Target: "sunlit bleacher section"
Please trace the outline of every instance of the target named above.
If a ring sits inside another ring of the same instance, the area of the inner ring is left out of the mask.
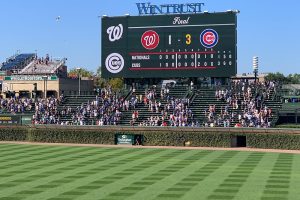
[[[177,101],[181,101],[185,103],[185,108],[180,111],[183,112],[187,112],[189,99],[189,91],[187,86],[179,86],[179,85],[167,88],[163,88],[159,85],[156,85],[149,88],[138,88],[134,90],[131,94],[126,100],[129,104],[129,109],[122,112],[122,119],[120,124],[126,126],[168,126],[173,125],[170,116],[175,115],[175,112],[172,104]],[[149,95],[152,91],[154,96],[152,99],[150,104]],[[190,117],[187,123],[192,123],[192,117]]]
[[[263,128],[274,127],[277,122],[281,120],[279,115],[287,116],[291,113],[295,116],[300,108],[299,104],[300,100],[300,96],[285,96],[292,93],[285,88],[280,88],[272,82],[249,83],[240,81],[236,82],[232,82],[228,85],[192,85],[179,81],[166,86],[162,84],[138,86],[124,89],[118,92],[112,90],[110,85],[104,88],[100,88],[89,93],[66,93],[58,95],[48,95],[46,100],[44,95],[40,95],[38,99],[30,95],[22,99],[21,95],[7,100],[1,99],[0,112],[3,114],[26,114],[34,116],[32,122],[36,124],[86,125],[95,125],[104,126],[108,125],[139,126],[208,127],[252,127]],[[57,75],[61,69],[66,73],[65,64],[66,59],[50,59],[47,55],[46,58],[41,58],[33,57],[27,65],[16,73],[11,72],[18,75]],[[41,78],[41,85],[46,90],[47,82]],[[76,86],[81,82],[75,81]],[[296,89],[294,95],[299,94]]]
[[[15,55],[7,59],[6,62],[2,63],[1,66],[1,70],[4,71],[8,71],[17,72],[21,70],[33,61],[35,57],[35,54],[31,53],[26,53],[28,54],[21,54]]]
[[[200,88],[196,88],[193,92],[194,94],[191,100],[191,108],[196,118],[200,121],[202,126],[209,120],[207,118],[208,114],[208,110],[210,105],[215,105],[215,111],[216,115],[220,114],[222,109],[225,109],[226,102],[222,101],[216,99],[215,94],[216,89],[215,88],[205,87],[198,87]]]
[[[58,106],[58,112],[63,113],[60,117],[60,121],[65,124],[104,125],[141,126],[186,126],[201,127],[205,126],[218,127],[233,127],[237,124],[242,124],[247,127],[259,127],[261,123],[254,120],[254,124],[250,125],[253,119],[248,118],[249,111],[247,111],[247,105],[243,105],[242,101],[245,99],[244,94],[240,92],[238,88],[228,86],[216,87],[205,87],[191,88],[188,86],[177,85],[163,90],[160,85],[156,85],[145,88],[136,88],[124,95],[117,102],[92,95],[79,97],[75,96],[67,96],[62,104]],[[266,91],[265,87],[252,85],[251,96],[252,101],[256,103],[256,108],[257,112],[262,114],[264,109],[271,114],[263,124],[269,127],[273,127],[278,119],[278,112],[282,106],[281,98],[277,98],[276,89],[272,88]],[[223,98],[217,98],[215,94],[217,90],[225,90],[230,91],[230,96],[238,102],[239,107],[232,103],[228,104],[227,100]],[[212,106],[214,110],[212,115],[209,114]],[[255,110],[251,115],[255,118]],[[97,106],[95,108],[95,101],[98,100]],[[183,102],[181,108],[178,102]],[[92,112],[98,112],[97,116]],[[242,121],[247,121],[243,124]]]
[[[0,99],[0,113],[3,114],[25,114],[30,115],[34,114],[35,103],[33,99],[27,98],[15,98],[17,99],[12,98],[10,99]]]
[[[64,59],[55,59],[47,61],[43,61],[39,59],[35,59],[31,61],[28,65],[19,72],[19,74],[33,75],[42,74],[59,74],[61,70],[62,71],[64,70],[60,69],[64,66],[65,66],[66,58],[62,58]]]
[[[98,118],[93,115],[90,115],[91,109],[86,110],[86,112],[79,112],[81,111],[91,105],[89,104],[92,103],[96,100],[96,96],[94,95],[85,95],[83,96],[67,96],[65,97],[63,102],[57,107],[57,109],[60,113],[60,122],[64,123],[65,124],[70,124],[79,125],[79,122],[78,117],[81,118],[84,123],[84,125],[96,125]],[[74,115],[74,113],[81,113],[81,115]]]
[[[278,112],[282,106],[282,102],[280,97],[277,93],[275,88],[271,88],[267,89],[263,86],[259,84],[250,86],[251,99],[250,97],[248,101],[246,101],[245,93],[242,92],[241,87],[226,86],[210,87],[200,87],[194,90],[190,103],[190,107],[193,112],[195,118],[201,122],[201,126],[226,127],[243,126],[243,122],[255,121],[253,125],[251,122],[249,126],[253,126],[257,123],[257,119],[253,120],[253,118],[263,117],[260,115],[269,115],[264,117],[264,124],[271,127],[275,125],[278,119]],[[216,97],[216,92],[228,95],[224,98]],[[249,111],[248,103],[253,103],[253,111]]]
[[[64,67],[66,62],[66,58],[62,58],[50,59],[48,54],[45,58],[38,58],[36,54],[31,53],[27,53],[25,54],[20,54],[12,56],[6,60],[6,62],[1,63],[1,71],[11,71],[12,74],[33,75],[38,75],[57,74],[59,77],[60,73],[62,73],[66,71],[66,69],[62,69],[62,67]]]

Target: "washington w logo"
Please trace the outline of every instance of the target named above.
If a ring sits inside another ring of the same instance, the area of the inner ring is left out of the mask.
[[[112,43],[113,42],[120,39],[122,37],[123,31],[123,26],[124,25],[120,24],[117,26],[112,26],[107,29],[107,34],[109,35],[109,39]]]

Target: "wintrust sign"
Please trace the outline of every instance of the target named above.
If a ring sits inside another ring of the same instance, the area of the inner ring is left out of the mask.
[[[164,14],[175,14],[194,13],[200,13],[202,12],[202,8],[204,5],[204,3],[196,3],[176,4],[168,4],[158,5],[154,5],[150,3],[136,3],[139,13],[139,15],[145,15]]]

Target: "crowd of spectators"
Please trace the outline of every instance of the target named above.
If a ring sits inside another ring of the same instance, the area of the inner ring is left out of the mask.
[[[61,101],[61,99],[52,97],[50,97],[46,99],[42,99],[38,98],[37,101],[36,103],[35,101],[35,110],[34,114],[32,118],[34,124],[60,124],[60,114],[57,108],[57,107]]]
[[[88,121],[96,122],[96,124],[100,126],[109,125],[119,125],[122,115],[122,107],[127,108],[128,102],[123,101],[123,97],[119,97],[119,94],[112,91],[111,87],[101,89],[100,95],[97,95],[94,101],[89,101],[85,104],[82,104],[81,107],[77,107],[73,115],[73,124],[87,125],[91,122]]]
[[[137,126],[171,126],[175,127],[180,126],[196,126],[200,123],[196,123],[194,117],[192,110],[189,107],[189,98],[176,98],[170,95],[170,91],[169,87],[162,88],[160,91],[160,96],[157,94],[156,87],[151,87],[145,91],[144,97],[140,97],[143,101],[144,106],[147,107],[148,111],[150,114],[147,119],[140,120]]]
[[[29,98],[12,98],[2,99],[1,97],[0,102],[0,111],[1,113],[6,112],[13,113],[11,114],[23,113],[32,109],[32,106],[33,100]]]
[[[265,100],[270,98],[271,91],[276,91],[275,82],[251,83],[238,81],[232,83],[232,87],[229,89],[217,89],[215,93],[215,97],[220,101],[225,102],[225,106],[222,106],[219,114],[216,113],[215,105],[210,105],[208,109],[204,111],[207,119],[205,126],[210,126],[212,127],[217,126],[230,127],[228,126],[243,127],[262,127],[266,128],[270,127],[271,123],[270,119],[272,116],[272,112],[271,108],[267,107],[265,103]]]
[[[101,89],[100,94],[96,96],[94,100],[89,101],[80,105],[75,108],[70,106],[63,105],[64,99],[63,95],[57,98],[53,97],[49,97],[45,99],[39,98],[36,99],[13,97],[6,99],[0,99],[0,111],[12,114],[33,113],[32,120],[32,124],[50,124],[73,125],[83,125],[96,124],[101,126],[106,125],[116,125],[120,122],[122,114],[121,109],[128,107],[128,102],[123,100],[117,93],[112,92],[111,87]],[[71,118],[71,121],[66,120],[62,120],[62,118]],[[62,105],[60,109],[58,109],[59,105]]]
[[[49,55],[50,54],[46,54],[45,58],[43,57],[40,58],[36,56],[32,59],[35,61],[35,64],[46,65],[50,64],[48,63],[51,62]]]
[[[151,87],[145,90],[145,93],[138,93],[132,89],[132,95],[126,99],[115,92],[114,93],[110,87],[102,88],[98,95],[94,99],[81,104],[80,106],[73,107],[63,104],[64,100],[63,95],[57,98],[51,97],[44,99],[39,98],[35,100],[28,98],[22,98],[14,97],[6,99],[0,99],[0,111],[14,114],[23,113],[29,111],[33,112],[32,123],[37,124],[86,125],[95,124],[100,126],[109,125],[119,125],[124,112],[131,113],[130,126],[166,126],[179,127],[190,126],[197,127],[201,124],[195,119],[194,114],[190,106],[190,98],[176,98],[170,95],[170,91],[168,87],[160,90],[160,96],[156,87]],[[274,82],[266,82],[256,84],[238,81],[233,83],[230,88],[218,88],[215,92],[215,97],[219,102],[224,102],[219,105],[211,104],[204,110],[206,119],[201,126],[212,127],[228,127],[232,126],[241,127],[270,127],[270,119],[272,116],[272,110],[265,105],[265,100],[270,98],[271,91],[275,90],[276,86]],[[140,115],[142,106],[148,114],[146,118]],[[67,118],[72,120],[65,120]]]

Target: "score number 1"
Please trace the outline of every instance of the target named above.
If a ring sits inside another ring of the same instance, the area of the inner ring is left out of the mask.
[[[192,41],[192,38],[191,34],[186,34],[185,36],[186,40],[185,41],[186,45],[190,45]],[[172,43],[172,35],[169,35],[168,40],[169,45],[173,44]],[[178,41],[180,41],[179,39]]]

